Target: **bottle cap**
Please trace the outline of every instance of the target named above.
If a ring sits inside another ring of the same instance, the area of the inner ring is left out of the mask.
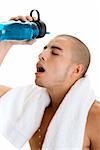
[[[34,13],[32,12],[36,12],[37,14],[37,20],[32,20],[37,24],[39,31],[39,35],[35,38],[43,38],[41,37],[45,36],[46,32],[46,27],[45,23],[40,20],[40,15],[39,11],[34,9],[35,10],[31,10],[30,15],[30,16],[34,18],[32,14]]]

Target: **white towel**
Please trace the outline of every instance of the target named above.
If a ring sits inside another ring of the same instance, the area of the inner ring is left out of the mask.
[[[51,122],[48,128],[47,133],[45,138],[44,143],[42,147],[42,150],[82,150],[85,128],[87,117],[89,111],[91,106],[96,98],[94,93],[90,86],[89,80],[88,77],[84,77],[77,81],[73,86],[65,97],[59,108],[56,113]]]
[[[93,91],[90,86],[89,79],[86,77],[80,79],[74,84],[70,90],[66,95],[55,114],[48,128],[44,141],[42,148],[42,150],[82,150],[84,133],[85,131],[85,127],[88,113],[95,99],[95,96]],[[12,90],[6,94],[1,98],[0,107],[0,120],[4,120],[0,124],[0,132],[12,143],[18,148],[21,148],[27,140],[31,139],[30,138],[40,126],[41,122],[44,112],[45,108],[49,105],[50,101],[47,91],[43,88],[37,88],[39,87],[34,88],[31,86],[23,88],[19,88]],[[4,115],[4,119],[3,118]]]
[[[20,149],[31,137],[39,127],[41,122],[41,121],[45,108],[49,105],[50,101],[49,97],[46,91],[46,89],[38,87],[33,87],[32,85],[25,87],[16,88],[10,91],[0,98],[0,133],[10,141],[16,148]]]

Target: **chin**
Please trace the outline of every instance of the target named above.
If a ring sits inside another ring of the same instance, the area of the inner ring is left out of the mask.
[[[46,88],[45,87],[43,84],[44,83],[38,82],[40,81],[35,80],[35,84],[38,86]]]

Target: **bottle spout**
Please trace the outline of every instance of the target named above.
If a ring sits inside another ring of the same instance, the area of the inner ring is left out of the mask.
[[[46,32],[46,34],[50,34],[50,32]]]

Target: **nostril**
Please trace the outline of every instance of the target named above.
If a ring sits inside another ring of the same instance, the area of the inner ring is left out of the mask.
[[[46,51],[39,54],[39,59],[45,61],[46,61],[48,57],[48,53]]]
[[[42,54],[40,54],[39,57],[40,60],[45,60]]]
[[[42,59],[43,60],[44,60],[43,56]]]

